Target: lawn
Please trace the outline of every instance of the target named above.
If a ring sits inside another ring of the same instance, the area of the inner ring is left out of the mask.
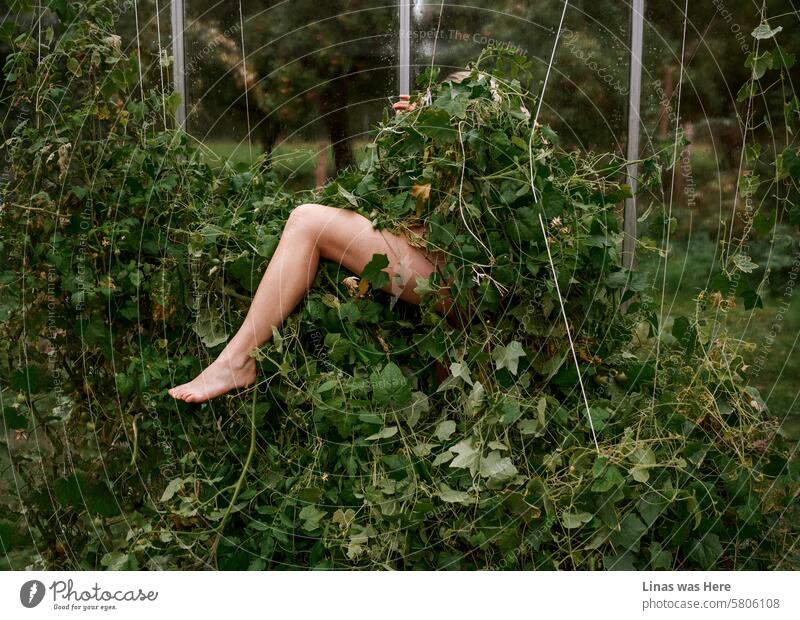
[[[745,341],[755,344],[755,350],[744,355],[750,363],[749,384],[758,388],[773,415],[782,420],[785,432],[794,439],[800,439],[800,414],[798,403],[800,392],[800,294],[782,296],[781,294],[764,297],[764,307],[747,310],[738,298],[736,307],[717,315],[720,326],[724,325],[729,339]],[[706,239],[687,243],[684,239],[673,242],[668,260],[664,301],[665,325],[671,325],[671,316],[694,314],[694,299],[701,290],[706,289],[712,267],[719,258],[715,243]],[[657,269],[656,260],[649,256],[640,262],[640,269],[648,274],[655,287],[651,293],[657,300],[661,300],[661,285],[664,272]]]

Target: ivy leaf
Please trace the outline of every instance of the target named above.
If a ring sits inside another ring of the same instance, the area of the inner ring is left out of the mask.
[[[723,554],[723,549],[720,541],[718,535],[711,533],[707,533],[699,541],[695,542],[694,541],[687,543],[690,547],[689,556],[696,561],[706,570],[712,569],[716,561]]]
[[[407,379],[403,374],[401,369],[395,364],[390,362],[378,373],[374,373],[371,377],[371,381],[373,397],[376,403],[386,405],[391,404],[397,406],[404,406],[410,403],[411,399],[411,387]]]
[[[450,375],[441,383],[437,389],[437,392],[445,391],[458,386],[463,382],[471,386],[473,385],[473,381],[471,377],[469,368],[465,362],[455,362],[450,365]]]
[[[497,370],[507,368],[512,374],[516,375],[518,371],[518,363],[520,358],[526,355],[519,341],[513,340],[509,345],[494,347],[493,356]]]
[[[67,61],[67,69],[76,77],[80,77],[82,74],[80,62],[74,57],[70,57]]]
[[[397,434],[398,430],[398,426],[389,426],[374,434],[367,437],[366,436],[366,440],[374,440],[387,439],[392,437]]]
[[[505,484],[518,473],[518,471],[509,457],[502,457],[500,452],[495,450],[489,453],[487,457],[480,459],[479,469],[481,476],[487,478],[487,486],[490,488],[497,488]]]
[[[226,341],[228,336],[223,327],[220,320],[207,308],[203,308],[198,312],[196,320],[193,326],[193,330],[199,337],[204,346],[208,348],[212,348]]]
[[[463,440],[454,446],[449,450],[457,455],[450,463],[450,468],[468,468],[474,477],[478,469],[480,455],[474,446],[472,438],[468,438]]]
[[[591,490],[597,492],[605,492],[610,490],[610,489],[624,485],[625,480],[620,471],[616,466],[612,465],[606,468],[604,474],[593,483]]]
[[[500,419],[501,423],[507,426],[510,425],[519,420],[523,413],[517,401],[508,398],[504,398],[499,404],[499,409],[503,412]]]
[[[178,490],[182,488],[184,481],[182,478],[175,478],[169,482],[162,495],[160,499],[162,503],[170,500],[175,494]]]
[[[312,505],[307,505],[299,512],[299,518],[303,521],[302,526],[306,531],[313,531],[319,528],[320,520],[328,514]]]
[[[406,408],[404,412],[406,415],[406,423],[412,428],[417,424],[422,414],[427,412],[430,410],[430,406],[428,397],[424,392],[418,391],[414,391],[412,394],[412,398],[411,402]]]
[[[177,91],[173,91],[166,99],[165,103],[168,111],[171,116],[175,115],[179,106],[181,102],[181,96]]]
[[[764,76],[767,70],[773,67],[773,57],[770,52],[766,52],[759,55],[751,52],[745,62],[745,66],[752,69],[752,77],[757,80]]]
[[[20,430],[28,428],[29,421],[27,417],[19,413],[14,409],[10,407],[3,407],[3,416],[6,427],[10,429],[18,429]]]
[[[759,266],[753,262],[749,256],[742,254],[736,254],[729,259],[733,264],[736,269],[745,273],[750,273],[754,271]]]
[[[385,254],[374,254],[371,260],[364,268],[361,274],[362,281],[367,280],[373,289],[381,289],[389,283],[389,275],[384,270],[389,264],[389,260]]]
[[[104,554],[101,560],[101,565],[105,567],[110,571],[115,571],[126,570],[129,566],[129,554],[119,551],[115,551]]]
[[[754,29],[751,34],[756,40],[761,40],[773,37],[784,29],[780,26],[773,29],[769,26],[767,22],[764,22]]]
[[[477,380],[474,384],[470,393],[467,398],[465,406],[466,413],[471,416],[474,416],[479,410],[484,400],[485,390],[481,382]]]
[[[444,502],[451,503],[457,503],[466,505],[472,503],[469,493],[452,489],[446,483],[442,482],[439,487],[438,495]]]
[[[787,52],[780,48],[776,48],[772,53],[772,68],[777,69],[785,69],[787,70],[793,67],[796,61],[796,55],[792,53]]]
[[[436,438],[441,441],[445,441],[449,439],[456,430],[456,423],[451,420],[447,420],[440,422],[437,426],[435,433]]]
[[[580,527],[584,524],[589,522],[594,517],[591,513],[583,511],[581,512],[575,512],[565,511],[561,516],[561,523],[568,529],[575,529]]]
[[[355,195],[354,195],[343,187],[341,184],[337,185],[337,190],[338,194],[346,200],[350,204],[354,207],[358,207],[358,201]]]

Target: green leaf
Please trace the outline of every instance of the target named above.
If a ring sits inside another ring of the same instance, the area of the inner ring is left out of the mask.
[[[342,185],[338,184],[337,189],[338,194],[346,200],[350,204],[354,207],[358,207],[358,199],[352,193],[345,189]]]
[[[784,29],[780,26],[775,28],[771,28],[767,22],[764,22],[754,29],[751,34],[756,40],[761,40],[773,37]]]
[[[615,487],[619,487],[625,484],[625,479],[618,468],[613,465],[606,468],[602,476],[597,478],[590,489],[596,492],[605,492]]]
[[[507,345],[501,345],[494,348],[493,355],[496,369],[499,370],[506,367],[512,374],[516,375],[518,371],[518,363],[520,358],[526,355],[520,342],[515,340]]]
[[[498,409],[502,413],[500,421],[503,425],[508,426],[520,419],[524,412],[523,411],[518,400],[508,397],[502,397],[498,404]]]
[[[458,386],[463,382],[471,386],[473,385],[473,381],[471,377],[469,368],[465,362],[455,362],[450,365],[450,375],[441,383],[437,389],[437,392],[445,391]]]
[[[113,571],[125,570],[129,568],[130,555],[120,551],[114,551],[105,554],[101,559],[101,565],[107,568],[108,570]]]
[[[772,68],[777,69],[788,70],[792,68],[796,61],[796,55],[780,48],[776,48],[772,53]]]
[[[159,502],[166,502],[170,500],[175,494],[178,490],[182,488],[184,481],[182,478],[175,478],[169,482],[162,495]]]
[[[10,42],[16,25],[14,21],[10,19],[0,24],[0,41],[6,42]]]
[[[757,56],[754,52],[749,54],[747,59],[745,62],[745,66],[752,69],[752,75],[753,79],[761,79],[768,69],[772,68],[773,64],[773,57],[771,53],[766,52]]]
[[[491,451],[486,458],[480,458],[479,469],[480,475],[487,478],[487,485],[491,488],[498,488],[513,478],[519,472],[516,468],[509,457],[503,457],[499,451]]]
[[[462,491],[454,490],[445,483],[443,481],[439,486],[438,495],[444,502],[451,503],[457,503],[465,505],[471,504],[473,501],[468,493]]]
[[[717,560],[723,553],[723,549],[720,541],[718,535],[711,533],[707,533],[697,542],[693,541],[689,542],[689,557],[693,559],[705,569],[709,570],[713,568]]]
[[[459,468],[464,469],[468,468],[473,476],[477,473],[480,455],[474,446],[473,438],[469,438],[463,440],[448,450],[458,455],[450,462],[450,468]]]
[[[435,433],[436,438],[441,441],[445,441],[449,439],[456,430],[456,423],[450,420],[441,421],[437,426]]]
[[[166,99],[166,106],[167,110],[171,116],[175,116],[176,113],[181,102],[181,96],[177,91],[173,91]]]
[[[465,409],[467,415],[474,416],[480,409],[483,403],[485,395],[485,391],[482,382],[478,381],[474,383],[471,391],[466,400]]]
[[[299,518],[303,521],[302,526],[303,529],[310,532],[319,528],[321,519],[325,517],[327,513],[319,509],[313,505],[307,505],[299,512]]]
[[[373,289],[381,289],[389,283],[389,276],[387,272],[383,271],[389,264],[389,260],[385,254],[374,254],[369,263],[365,266],[361,274],[362,279],[367,280]]]
[[[668,496],[662,492],[651,491],[642,495],[636,503],[636,507],[645,523],[649,527],[653,525],[657,518],[665,509],[670,504]]]
[[[374,434],[367,437],[366,436],[366,440],[374,440],[387,439],[392,437],[397,434],[399,430],[397,426],[389,426]]]
[[[419,420],[422,414],[428,412],[430,409],[429,397],[423,392],[419,391],[414,391],[412,394],[412,400],[405,410],[406,416],[406,421],[411,428],[415,426]]]
[[[80,62],[74,57],[70,57],[67,61],[67,68],[75,77],[79,77],[82,75],[81,66]]]
[[[610,539],[616,547],[621,550],[630,550],[638,553],[640,540],[648,528],[634,512],[630,512],[625,515],[620,523],[618,531],[612,532]]]
[[[749,256],[742,254],[736,254],[730,258],[730,260],[735,268],[745,273],[752,273],[759,266],[753,262]]]
[[[591,513],[583,511],[578,512],[564,511],[561,516],[561,523],[568,529],[574,529],[578,528],[592,520],[593,516]]]
[[[411,402],[411,386],[400,368],[395,364],[390,362],[378,373],[374,373],[371,377],[372,392],[375,403],[400,407],[407,405]]]
[[[199,310],[192,330],[199,336],[204,346],[211,349],[228,340],[228,336],[224,329],[221,319],[208,308],[204,307]]]
[[[4,423],[6,428],[13,429],[23,430],[28,428],[29,422],[28,418],[20,413],[12,407],[3,407],[3,413]]]

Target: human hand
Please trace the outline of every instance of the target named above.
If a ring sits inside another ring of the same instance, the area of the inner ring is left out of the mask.
[[[412,110],[416,107],[415,104],[410,102],[409,99],[410,99],[409,95],[400,95],[400,100],[392,105],[393,109],[398,113]]]

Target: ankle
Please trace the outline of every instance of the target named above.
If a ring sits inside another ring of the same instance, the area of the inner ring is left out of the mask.
[[[249,350],[238,348],[227,347],[219,356],[218,359],[237,368],[243,368],[255,362],[254,358],[251,357]]]

